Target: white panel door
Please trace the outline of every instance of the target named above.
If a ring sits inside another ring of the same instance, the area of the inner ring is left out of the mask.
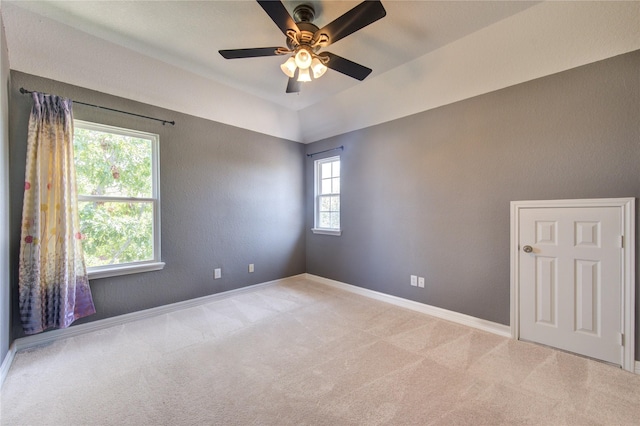
[[[623,361],[622,331],[623,327],[622,308],[622,243],[623,227],[621,209],[617,207],[558,207],[554,208],[525,208],[520,210],[519,227],[519,284],[520,338],[540,343],[620,365]]]

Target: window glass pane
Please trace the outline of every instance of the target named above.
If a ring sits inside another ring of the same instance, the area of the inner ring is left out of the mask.
[[[321,212],[325,212],[330,211],[331,207],[331,197],[329,197],[323,196],[325,197],[320,197],[320,205],[319,209]]]
[[[323,179],[330,178],[332,175],[331,171],[332,169],[332,163],[322,163],[321,168],[321,178]]]
[[[340,161],[336,161],[332,163],[333,167],[332,168],[333,171],[332,176],[335,177],[339,177],[340,175]]]
[[[79,212],[86,266],[91,267],[142,261],[153,259],[153,204],[149,202],[93,202],[79,201]]]
[[[322,228],[330,228],[331,226],[331,213],[325,213],[321,212],[319,215],[319,227]]]
[[[332,157],[321,160],[316,160],[315,164],[316,170],[316,195],[315,227],[319,228],[340,230],[340,193],[341,187],[340,176],[341,170],[339,157]]]
[[[328,194],[332,193],[332,179],[323,179],[321,182],[321,194]]]
[[[339,194],[340,192],[340,178],[336,178],[332,179],[332,193]]]
[[[332,196],[330,202],[330,210],[333,212],[339,212],[340,210],[340,197],[338,196]]]
[[[330,227],[335,229],[339,229],[340,227],[340,217],[339,212],[335,212],[337,213],[330,213],[331,215],[331,223]]]
[[[76,127],[74,131],[74,151],[78,188],[78,193],[82,195],[97,195],[148,198],[152,198],[152,148],[150,140]]]

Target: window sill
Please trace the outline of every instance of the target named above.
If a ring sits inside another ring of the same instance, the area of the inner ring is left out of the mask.
[[[161,270],[165,267],[165,262],[151,262],[149,263],[145,263],[122,266],[100,267],[88,271],[89,280],[125,275],[146,272]]]
[[[315,234],[341,236],[341,229],[328,229],[316,228],[312,228],[312,232]]]

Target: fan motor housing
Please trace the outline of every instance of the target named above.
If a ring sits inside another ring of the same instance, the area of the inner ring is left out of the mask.
[[[311,45],[315,34],[319,28],[315,25],[309,22],[298,22],[297,25],[300,31],[296,37],[297,41],[300,45]],[[292,40],[287,37],[286,43],[288,48],[292,50],[296,47],[292,41]]]

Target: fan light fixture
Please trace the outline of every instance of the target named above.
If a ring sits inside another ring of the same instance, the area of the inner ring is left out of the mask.
[[[316,16],[313,4],[320,2],[312,0],[295,0],[302,3],[295,6],[292,16],[282,0],[257,0],[257,2],[286,37],[286,47],[268,47],[218,50],[225,59],[251,58],[278,55],[289,56],[281,66],[283,73],[289,77],[285,93],[299,93],[303,82],[319,78],[330,68],[335,71],[361,81],[365,79],[373,70],[327,51],[319,51],[386,16],[386,11],[380,0],[365,0],[321,28],[313,23]]]
[[[297,68],[299,71],[297,81],[302,82],[307,82],[311,81],[311,73],[313,73],[313,78],[316,79],[322,76],[327,70],[324,58],[320,57],[304,46],[300,46],[293,56],[289,57],[286,62],[281,65],[281,68],[284,74],[293,79]]]

